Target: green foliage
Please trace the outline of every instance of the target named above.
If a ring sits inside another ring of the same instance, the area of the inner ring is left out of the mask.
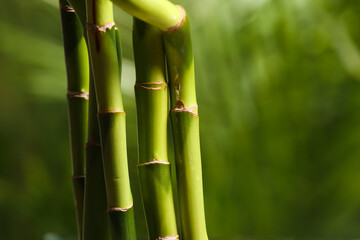
[[[200,122],[206,216],[210,239],[234,239],[238,236],[271,237],[288,237],[352,238],[360,236],[360,147],[360,81],[360,2],[355,0],[342,1],[312,0],[198,0],[181,2],[191,17]],[[34,0],[30,1],[0,1],[0,74],[1,78],[0,97],[0,231],[3,239],[57,239],[51,233],[58,235],[63,239],[76,239],[76,224],[72,198],[70,157],[66,107],[66,81],[59,14],[59,10],[47,1]],[[132,86],[135,82],[131,51],[131,17],[116,9],[116,20],[122,34],[124,61],[123,94],[127,117],[129,166],[135,203],[136,226],[140,237],[145,235],[145,221],[143,217],[136,167],[137,160],[134,97]]]

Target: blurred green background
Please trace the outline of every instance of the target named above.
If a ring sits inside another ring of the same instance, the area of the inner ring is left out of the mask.
[[[187,0],[180,3],[186,8],[192,21],[193,43],[195,55],[198,99],[200,115],[205,202],[209,239],[274,238],[340,238],[351,239],[360,237],[360,16],[360,0]],[[67,122],[65,68],[58,6],[56,0],[0,0],[0,238],[6,240],[26,239],[31,240],[76,240],[76,226],[72,196],[69,141]],[[146,236],[136,169],[137,155],[136,122],[133,85],[135,76],[133,62],[131,38],[132,18],[116,8],[116,21],[122,32],[124,56],[123,88],[127,114],[129,160],[139,238]]]

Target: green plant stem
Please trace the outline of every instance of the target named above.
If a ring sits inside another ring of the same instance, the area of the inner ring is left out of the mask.
[[[170,87],[171,111],[171,122],[174,145],[177,175],[180,208],[183,239],[188,240],[193,240],[208,239],[207,235],[204,208],[201,159],[199,132],[199,121],[198,108],[196,98],[194,70],[194,64],[192,51],[189,19],[186,17],[184,24],[178,29],[170,33],[164,34],[164,38],[167,60]]]
[[[182,19],[182,12],[175,5],[168,1],[164,0],[112,0],[114,4],[118,6],[129,13],[137,18],[142,20],[158,28],[162,31],[167,31],[177,25]]]
[[[91,76],[90,83],[89,116],[88,139],[86,146],[86,171],[85,192],[84,209],[83,232],[83,240],[109,240],[110,238],[109,226],[107,214],[107,202],[102,158],[101,151],[99,128],[97,117],[97,104],[93,80]]]
[[[186,15],[185,11],[182,7],[173,5],[165,0],[150,1],[142,0],[111,0],[117,5],[142,20],[157,27],[163,31],[163,36],[169,75],[171,108],[171,121],[174,144],[178,187],[183,240],[203,240],[207,239],[204,209],[202,178],[201,159],[199,135],[199,120],[195,89],[194,66],[191,42],[191,37],[189,20]],[[161,19],[165,21],[158,21],[155,19]]]
[[[138,166],[141,190],[149,234],[149,239],[153,240],[166,238],[167,239],[178,239],[173,197],[170,168],[170,164],[168,160],[167,139],[168,97],[168,90],[166,81],[165,64],[165,56],[163,43],[160,31],[154,27],[134,17],[133,40],[136,74],[136,79],[135,90],[137,111],[138,131],[139,153],[139,162]]]
[[[71,5],[75,11],[77,16],[80,21],[83,28],[84,32],[86,32],[86,0],[68,0],[68,1]]]
[[[67,94],[70,135],[72,159],[72,178],[75,200],[78,231],[78,235],[79,239],[82,239],[83,209],[85,170],[85,154],[84,147],[85,147],[87,132],[88,96],[89,82],[88,84],[89,74],[89,66],[87,49],[85,40],[83,36],[81,25],[74,11],[67,1],[61,0],[60,3],[61,18],[65,56],[67,76],[67,86],[68,90]]]
[[[97,117],[97,104],[93,81],[92,73],[90,70],[90,80],[86,81],[90,83],[90,87],[88,123],[88,141],[86,145],[86,163],[85,174],[86,172],[83,206],[83,213],[82,236],[83,234],[82,240],[96,240],[101,239],[103,240],[110,239],[108,218],[106,217],[107,204],[103,168],[103,164],[102,160],[99,129]],[[86,21],[85,0],[71,0],[71,3],[82,25],[82,32],[80,33],[86,32]],[[86,58],[82,59],[84,64],[89,64],[89,56],[87,52]]]
[[[121,59],[121,52],[119,32],[113,21],[113,12],[112,3],[108,0],[87,0],[86,4],[87,8],[87,14],[88,40],[96,91],[102,150],[107,198],[108,212],[112,238],[114,240],[120,239],[131,240],[136,239],[134,220],[133,201],[130,186],[127,157],[126,140],[125,113],[123,107],[120,87]]]

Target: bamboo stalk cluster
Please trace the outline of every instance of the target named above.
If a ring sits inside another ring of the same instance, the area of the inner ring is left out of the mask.
[[[194,66],[192,51],[189,20],[184,9],[166,0],[71,0],[60,0],[60,4],[68,82],[68,103],[73,169],[73,180],[79,236],[80,240],[98,239],[129,240],[136,239],[133,204],[129,178],[126,139],[126,118],[121,95],[121,47],[119,31],[114,22],[113,13],[113,3],[134,16],[133,40],[136,75],[135,91],[137,111],[139,158],[138,168],[140,184],[148,231],[149,239],[178,239],[191,240],[208,240],[206,229],[203,198],[201,160],[199,134],[199,117],[195,89]],[[177,183],[180,209],[181,235],[177,225],[167,147],[169,111],[175,155]]]

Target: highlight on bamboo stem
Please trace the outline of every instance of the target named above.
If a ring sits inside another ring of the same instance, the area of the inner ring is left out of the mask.
[[[171,123],[174,145],[180,208],[182,236],[184,240],[191,239],[198,240],[203,239],[207,239],[203,197],[202,176],[200,146],[199,137],[199,118],[195,90],[194,67],[191,42],[191,37],[189,20],[184,9],[180,6],[176,6],[169,2],[164,0],[155,0],[150,2],[145,0],[112,0],[116,5],[140,19],[159,28],[163,33],[169,78],[170,87],[171,111]]]
[[[107,202],[102,158],[101,149],[99,127],[97,117],[97,104],[93,80],[90,76],[90,89],[88,135],[88,141],[86,145],[86,175],[85,188],[84,205],[83,236],[83,240],[110,240],[109,223],[106,211],[107,213]]]
[[[121,59],[121,54],[120,37],[119,32],[115,25],[113,17],[113,8],[112,3],[108,0],[87,0],[87,33],[96,93],[98,109],[98,118],[100,126],[100,131],[107,199],[108,211],[112,239],[127,239],[131,240],[136,239],[133,206],[133,200],[130,186],[127,157],[126,140],[125,115],[122,100],[120,87]]]
[[[134,18],[133,37],[133,41],[136,75],[135,91],[137,112],[138,132],[139,162],[138,167],[141,190],[147,225],[149,235],[149,239],[179,239],[177,230],[169,161],[168,160],[167,135],[168,103],[168,90],[166,80],[164,47],[160,31],[154,27],[138,19]]]
[[[87,126],[89,79],[89,66],[87,49],[81,25],[76,15],[74,10],[66,0],[59,0],[61,16],[61,21],[65,54],[65,59],[67,75],[67,92],[68,112],[70,135],[72,166],[72,178],[78,229],[78,238],[82,240],[83,211],[85,171],[85,154],[84,147],[86,142],[87,132]]]
[[[183,239],[207,239],[203,195],[201,158],[199,132],[199,119],[195,88],[194,65],[191,41],[190,28],[190,24],[187,15],[181,26],[177,29],[163,35],[165,44],[170,87],[171,119],[172,132],[174,145],[180,208],[181,222],[183,233]]]

